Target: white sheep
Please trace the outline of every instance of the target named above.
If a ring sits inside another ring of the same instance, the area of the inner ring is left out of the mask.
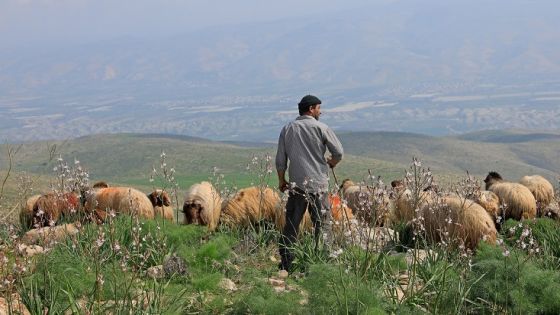
[[[551,183],[543,177],[539,175],[534,175],[530,176],[526,176],[522,177],[519,183],[527,187],[531,192],[535,198],[537,205],[537,214],[539,217],[544,215],[544,209],[551,203],[554,198],[554,189]]]
[[[486,185],[486,190],[490,190],[496,194],[500,200],[500,204],[504,207],[503,220],[511,218],[518,220],[535,218],[536,214],[536,201],[530,190],[526,187],[518,183],[507,182],[496,172],[490,172],[484,181]]]

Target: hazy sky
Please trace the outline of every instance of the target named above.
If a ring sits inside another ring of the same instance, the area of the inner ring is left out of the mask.
[[[288,17],[318,16],[339,10],[351,9],[375,2],[390,2],[390,0],[306,0],[183,0],[0,0],[0,29],[1,47],[18,46],[40,42],[87,42],[129,35],[137,37],[158,37],[166,34],[170,35],[213,25],[234,24],[254,21],[271,20]]]

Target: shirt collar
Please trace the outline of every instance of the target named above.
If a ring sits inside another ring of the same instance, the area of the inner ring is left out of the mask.
[[[300,115],[300,116],[295,119],[297,120],[312,119],[316,119],[312,116],[308,115]]]

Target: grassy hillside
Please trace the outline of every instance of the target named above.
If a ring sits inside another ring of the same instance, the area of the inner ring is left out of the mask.
[[[42,187],[46,186],[54,174],[53,170],[59,156],[71,165],[77,160],[87,170],[91,181],[104,180],[114,184],[127,184],[146,189],[159,183],[149,181],[153,167],[161,173],[161,154],[165,151],[165,161],[167,168],[175,168],[175,179],[183,190],[193,183],[214,177],[214,169],[218,168],[216,174],[222,174],[227,183],[241,187],[248,186],[259,180],[259,174],[265,173],[268,166],[272,171],[270,184],[276,186],[274,159],[276,151],[275,145],[245,146],[209,141],[198,138],[155,135],[119,134],[116,135],[98,135],[63,141],[51,142],[43,141],[23,144],[14,160],[14,169],[19,172],[24,171],[44,178]],[[338,180],[348,177],[361,179],[367,177],[369,169],[374,174],[388,179],[402,176],[405,165],[397,163],[365,157],[348,155],[336,170]],[[6,146],[3,146],[0,152],[0,169],[7,169]],[[267,163],[265,159],[268,154],[271,158]]]
[[[434,137],[407,133],[385,132],[359,132],[342,134],[340,137],[347,153],[382,160],[391,161],[402,164],[410,162],[412,156],[418,157],[428,166],[437,171],[456,172],[464,172],[468,170],[473,175],[484,176],[489,171],[494,170],[499,172],[508,179],[515,180],[524,175],[531,174],[540,174],[554,181],[558,176],[560,168],[560,162],[557,158],[560,154],[560,145],[555,134],[501,131],[492,132],[488,131],[483,133],[471,134],[458,137]]]
[[[236,144],[216,142],[190,137],[147,134],[114,134],[83,137],[65,141],[23,143],[13,163],[14,171],[6,184],[4,200],[16,201],[22,172],[33,178],[31,187],[38,192],[48,189],[55,179],[53,170],[59,156],[72,165],[76,159],[89,173],[90,181],[104,180],[114,185],[130,185],[146,191],[164,184],[160,181],[150,182],[153,167],[161,173],[161,156],[164,151],[166,167],[175,169],[175,179],[182,191],[195,182],[212,179],[222,175],[227,185],[241,187],[252,185],[262,180],[261,176],[270,168],[272,172],[266,181],[272,186],[276,186],[274,159],[276,149],[274,144]],[[402,177],[413,156],[420,158],[424,166],[430,167],[440,182],[453,181],[467,171],[481,178],[490,170],[498,171],[507,179],[516,180],[525,174],[541,174],[556,184],[560,167],[560,145],[557,141],[558,135],[553,133],[532,133],[517,131],[486,131],[454,137],[434,137],[416,134],[389,132],[356,132],[339,134],[346,153],[344,160],[336,170],[337,179],[351,178],[359,181],[371,174],[382,177],[385,182]],[[6,152],[7,144],[0,149],[0,172],[5,172],[8,166]],[[270,161],[264,160],[268,154]]]

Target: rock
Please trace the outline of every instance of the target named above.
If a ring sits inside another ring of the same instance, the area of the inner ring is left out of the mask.
[[[153,266],[147,269],[146,273],[148,277],[152,278],[153,279],[161,279],[165,277],[165,274],[163,269],[163,265],[156,265],[158,266]]]
[[[560,218],[560,205],[555,202],[551,202],[549,205],[542,210],[542,215],[546,217],[548,217],[555,220],[559,220]]]
[[[77,234],[79,231],[75,224],[65,224],[57,226],[49,227],[45,227],[31,230],[25,233],[25,234],[22,238],[22,242],[28,245],[38,244],[39,243],[43,244],[48,242],[61,241],[69,236]]]
[[[268,280],[269,284],[270,284],[275,287],[280,287],[280,286],[284,288],[285,286],[285,281],[280,279],[270,278]]]
[[[220,282],[219,286],[224,289],[230,291],[237,291],[237,288],[234,282],[231,280],[227,278],[223,278]]]
[[[273,256],[270,256],[269,258],[271,262],[278,262],[277,258]]]
[[[300,291],[301,295],[302,295],[302,299],[299,302],[300,305],[306,305],[308,304],[309,294],[305,291],[301,290],[303,291]]]
[[[284,270],[280,270],[279,272],[278,270],[278,277],[281,279],[285,279],[287,278],[289,274],[288,275],[288,271]]]
[[[394,287],[396,295],[397,302],[402,302],[406,298],[408,294],[412,295],[417,293],[423,286],[420,278],[415,278],[413,285],[410,282],[410,278],[409,274],[405,272],[397,275],[398,284]],[[390,291],[386,291],[386,296],[391,296]]]
[[[34,256],[38,254],[41,254],[45,252],[44,248],[38,245],[34,245],[18,244],[17,250],[18,249],[19,254],[26,257],[30,257]]]
[[[280,293],[285,292],[285,288],[283,287],[278,286],[277,288],[276,286],[274,287],[273,288],[276,293]]]
[[[419,250],[412,249],[407,252],[405,258],[408,265],[414,264],[415,259],[417,263],[423,263],[429,256],[433,256],[434,254],[431,250],[427,251],[428,250],[418,249]]]
[[[385,227],[375,227],[370,229],[369,234],[369,240],[373,241],[373,245],[375,249],[382,249],[387,247],[394,243],[394,240],[398,239],[398,234],[393,230],[389,228]]]
[[[4,297],[0,297],[0,315],[8,315],[15,314],[26,315],[30,314],[26,307],[23,303],[19,294],[15,293],[11,295],[11,308],[10,310],[8,301],[9,300]]]
[[[175,275],[179,275],[182,276],[186,274],[187,273],[187,269],[186,262],[183,258],[178,256],[174,253],[173,255],[165,259],[163,263],[163,270],[165,274],[166,277],[171,277]]]

